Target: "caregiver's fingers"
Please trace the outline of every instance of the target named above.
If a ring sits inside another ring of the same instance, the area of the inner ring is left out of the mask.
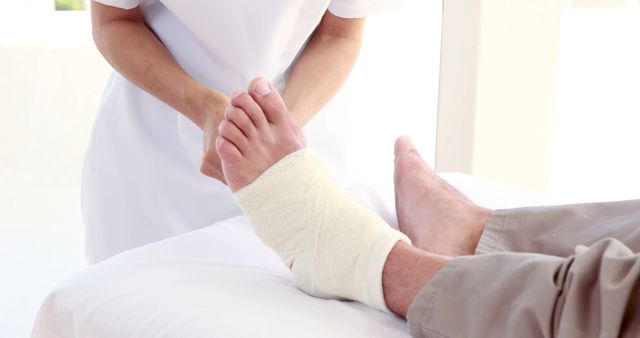
[[[221,165],[221,160],[217,152],[216,145],[215,143],[218,136],[217,133],[213,133],[213,130],[206,130],[204,137],[204,149],[201,161],[200,172],[205,175],[221,181],[221,182],[225,183]]]

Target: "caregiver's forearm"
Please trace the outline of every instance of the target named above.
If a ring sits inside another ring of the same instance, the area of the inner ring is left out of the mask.
[[[104,5],[93,1],[91,6],[92,12],[93,36],[97,47],[107,60],[119,73],[138,86],[167,104],[186,116],[202,128],[206,112],[219,111],[220,115],[227,104],[227,99],[223,94],[208,88],[191,78],[178,64],[166,48],[146,25],[142,15],[138,8],[127,10]]]
[[[357,59],[360,50],[365,21],[365,19],[345,19],[337,17],[327,11],[311,39],[294,66],[283,94],[283,98],[296,121],[301,124],[307,123],[340,89],[348,77]]]

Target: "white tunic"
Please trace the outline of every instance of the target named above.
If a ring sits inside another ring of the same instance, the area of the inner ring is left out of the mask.
[[[84,164],[82,198],[83,217],[86,228],[86,249],[89,262],[94,263],[126,250],[214,223],[240,214],[231,194],[225,185],[200,173],[199,168],[202,149],[202,132],[182,115],[114,72],[108,84],[101,102]],[[197,80],[228,95],[239,89],[245,89],[252,78],[259,76],[267,77],[281,90],[284,86],[288,70],[327,10],[340,17],[364,17],[394,2],[387,0],[98,0],[104,4],[127,9],[140,6],[147,23],[184,69]],[[330,137],[330,125],[320,123],[307,130],[310,144],[326,145],[335,158],[341,157],[330,142],[314,141],[315,135]]]

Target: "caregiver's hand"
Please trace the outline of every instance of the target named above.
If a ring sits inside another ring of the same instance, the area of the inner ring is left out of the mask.
[[[224,178],[221,167],[221,161],[216,149],[215,143],[218,136],[218,128],[220,123],[224,118],[224,111],[230,103],[228,98],[224,94],[209,88],[205,88],[197,86],[201,88],[191,90],[192,94],[186,94],[190,109],[189,114],[196,125],[197,125],[203,130],[203,153],[200,171],[206,175],[219,180],[224,183]]]
[[[203,156],[201,171],[207,175],[223,181],[219,158],[214,143],[218,133],[217,128],[224,115],[224,111],[230,100],[220,92],[202,85],[183,70],[178,64],[169,51],[148,27],[141,12],[138,7],[128,10],[105,5],[92,0],[91,4],[93,36],[97,47],[104,56],[117,71],[139,87],[159,99],[190,119],[204,131],[207,150]]]

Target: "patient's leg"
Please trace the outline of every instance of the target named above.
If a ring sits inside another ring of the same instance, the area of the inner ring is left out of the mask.
[[[384,266],[382,280],[385,300],[388,308],[393,312],[403,317],[406,317],[411,304],[416,300],[421,291],[446,264],[454,258],[427,252],[404,243],[398,242],[391,251]]]
[[[415,246],[433,252],[455,256],[463,254],[502,252],[531,252],[566,257],[572,254],[577,245],[591,245],[606,237],[616,238],[635,252],[640,252],[640,200],[613,202],[497,210],[491,213],[487,210],[476,206],[459,192],[435,174],[421,158],[408,138],[399,138],[396,144],[396,203],[400,229],[410,237]]]
[[[302,289],[314,295],[354,299],[379,308],[389,307],[398,314],[408,317],[414,337],[443,336],[490,337],[537,337],[542,336],[573,337],[578,333],[585,336],[608,336],[637,337],[640,322],[639,299],[640,257],[617,241],[609,239],[594,244],[591,248],[578,247],[574,256],[565,258],[535,254],[502,253],[452,258],[428,253],[402,242],[403,238],[366,210],[353,203],[331,182],[321,164],[302,147],[304,143],[276,92],[262,96],[252,95],[262,108],[256,107],[243,95],[246,102],[234,101],[245,114],[229,113],[230,122],[221,127],[223,138],[218,145],[226,177],[240,204],[250,217],[258,235],[279,253],[292,270],[295,280]]]
[[[250,95],[242,94],[233,98],[232,103],[236,108],[227,110],[227,122],[220,126],[221,138],[217,145],[226,181],[234,193],[239,205],[250,219],[254,229],[263,242],[275,250],[291,269],[296,285],[309,294],[320,297],[353,299],[379,309],[387,309],[382,291],[382,271],[390,251],[398,241],[410,242],[406,236],[388,226],[378,215],[352,201],[335,182],[325,167],[305,146],[304,137],[299,127],[291,117],[278,93],[262,80],[252,82]]]
[[[485,223],[492,211],[477,206],[456,189],[438,176],[421,157],[408,137],[401,137],[396,141],[395,150],[395,168],[396,208],[400,230],[409,236],[416,247],[435,253],[456,256],[473,254],[480,239]]]
[[[572,256],[562,257],[529,253],[493,253],[481,255],[458,257],[448,262],[426,285],[415,298],[406,315],[413,337],[461,337],[524,338],[547,337],[571,338],[576,337],[640,337],[640,254],[634,254],[631,250],[615,239],[604,239],[588,247],[576,247]]]
[[[635,252],[640,252],[640,200],[627,201],[536,207],[501,210],[496,210],[487,222],[484,232],[477,248],[477,253],[506,252],[533,252],[564,257],[571,255],[576,245],[590,246],[604,238],[615,238]]]
[[[628,201],[500,210],[491,212],[474,204],[458,191],[434,173],[422,159],[408,138],[400,138],[396,143],[396,160],[395,173],[397,210],[400,230],[408,235],[415,246],[433,252],[455,256],[476,253],[505,252],[532,252],[565,257],[571,255],[577,245],[591,245],[605,237],[616,238],[635,252],[640,251],[640,200]]]

